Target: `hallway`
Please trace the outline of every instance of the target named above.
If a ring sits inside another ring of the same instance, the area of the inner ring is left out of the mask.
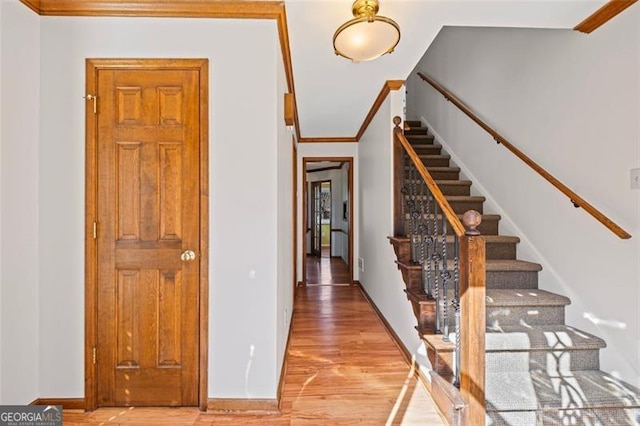
[[[350,284],[349,268],[342,258],[338,257],[330,257],[327,249],[323,249],[322,254],[320,257],[309,254],[305,255],[306,261],[306,279],[305,281],[307,285],[341,285]]]
[[[257,414],[203,413],[191,408],[104,408],[91,413],[69,410],[64,411],[64,425],[113,424],[152,424],[211,425],[221,424],[290,425],[345,425],[349,424],[384,425],[444,425],[430,396],[418,382],[395,344],[357,286],[317,286],[299,288],[296,295],[286,375],[280,414]]]

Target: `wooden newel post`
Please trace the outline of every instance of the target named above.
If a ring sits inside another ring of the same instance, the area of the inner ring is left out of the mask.
[[[402,120],[398,115],[393,118],[394,127],[393,144],[392,150],[393,156],[393,165],[394,199],[393,203],[394,207],[394,219],[393,228],[394,236],[400,237],[405,235],[403,215],[403,199],[402,188],[404,181],[404,173],[403,148],[396,136],[398,132],[402,132],[401,126]]]
[[[464,213],[462,221],[465,227],[465,235],[460,238],[460,299],[461,306],[460,349],[460,391],[463,398],[468,404],[468,415],[469,425],[485,425],[485,336],[486,328],[485,305],[485,290],[486,274],[485,243],[477,228],[481,221],[481,214],[473,210]]]

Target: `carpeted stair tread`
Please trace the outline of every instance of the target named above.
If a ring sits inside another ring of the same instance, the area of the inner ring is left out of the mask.
[[[469,180],[435,180],[435,181],[438,186],[445,185],[471,186],[472,182]],[[412,182],[418,183],[423,181],[421,178],[419,179],[405,179],[405,183],[414,183]]]
[[[627,408],[640,408],[640,390],[635,387],[599,370],[570,371],[560,372],[537,370],[529,372],[488,372],[486,378],[486,391],[487,411],[516,411],[577,408],[581,409],[622,407]]]
[[[411,135],[406,135],[406,138],[410,144],[415,149],[416,146],[425,145],[435,145],[436,143],[435,139],[432,135],[426,134],[415,134]],[[437,145],[441,147],[443,146]]]
[[[450,160],[450,155],[446,154],[419,154],[418,156],[422,159],[445,159]]]
[[[488,326],[486,336],[486,352],[505,351],[513,352],[522,351],[555,351],[593,349],[601,349],[606,347],[605,341],[598,337],[566,325],[510,325],[493,328]]]
[[[617,426],[636,426],[640,425],[640,409],[619,407],[613,408],[581,408],[570,407],[570,408],[541,410],[517,411],[491,411],[487,412],[486,421],[485,425],[498,426],[522,426],[543,425],[547,426],[554,425],[580,425]]]
[[[565,306],[570,304],[571,300],[567,297],[543,290],[511,289],[486,289],[486,303],[487,307],[494,307],[499,306],[510,307],[533,306]]]
[[[511,244],[516,243],[516,244],[520,242],[520,238],[515,236],[501,235],[481,235],[487,244],[490,243],[496,243],[496,244],[500,243]],[[447,237],[447,242],[453,242],[455,236],[449,235]]]
[[[432,167],[428,167],[427,169],[431,172],[438,172],[443,171],[448,172],[446,171],[455,172],[460,172],[461,169],[459,167],[455,166],[446,167],[442,166],[434,166]]]
[[[542,265],[535,263],[521,260],[501,259],[486,259],[486,272],[503,271],[532,271],[536,272],[542,270]]]
[[[488,272],[538,272],[542,270],[542,266],[536,263],[514,259],[486,259],[486,266],[485,270]],[[453,258],[448,258],[447,265],[450,270],[453,270],[454,262]]]
[[[408,134],[405,134],[406,139],[407,139],[411,142],[415,140],[431,140],[435,139],[433,135],[428,134],[428,130],[425,128],[412,128],[412,133]]]
[[[404,131],[404,135],[408,138],[410,136],[421,135],[425,135],[428,133],[428,129],[425,127],[410,127],[410,129]]]
[[[438,186],[443,185],[447,185],[454,186],[452,185],[467,186],[471,186],[472,182],[469,180],[435,180],[435,181]]]
[[[500,215],[492,214],[483,214],[481,215],[482,221],[497,221],[501,220],[501,216]],[[462,221],[463,214],[457,214],[458,220]],[[425,212],[424,217],[428,217],[432,219],[433,219],[433,214],[427,215]],[[438,214],[437,216],[438,220],[441,220],[442,215]],[[409,214],[408,213],[404,215],[408,218],[409,218]],[[483,234],[482,236],[487,236]]]

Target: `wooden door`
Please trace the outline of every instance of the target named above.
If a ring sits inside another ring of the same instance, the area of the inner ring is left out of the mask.
[[[97,113],[97,323],[96,338],[97,406],[194,406],[199,404],[200,317],[201,198],[200,141],[200,77],[198,69],[148,69],[133,67],[119,69],[98,69],[96,79],[98,106]]]

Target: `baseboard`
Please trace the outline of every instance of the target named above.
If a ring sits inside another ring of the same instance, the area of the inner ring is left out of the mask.
[[[277,394],[277,406],[280,411],[282,404],[282,398],[285,382],[286,373],[288,365],[288,361],[289,351],[291,341],[292,329],[293,320],[295,315],[295,310],[292,309],[291,317],[289,324],[289,329],[285,349],[279,382]]]
[[[208,399],[207,408],[208,411],[220,411],[257,412],[274,413],[279,411],[277,399],[243,399],[221,398]]]
[[[279,402],[282,386],[281,384],[278,394],[278,399],[209,399],[207,405],[207,410],[218,411],[224,411],[279,412]],[[38,398],[28,405],[59,405],[66,409],[85,410],[85,398]],[[281,382],[283,382],[284,375],[281,375]],[[283,370],[286,366],[286,361],[284,362]]]
[[[46,405],[61,406],[65,409],[85,410],[85,398],[38,398],[28,405]]]
[[[390,336],[403,355],[406,361],[411,367],[416,365],[412,356],[411,353],[400,339],[386,319],[378,308],[375,303],[372,299],[368,294],[363,286],[360,281],[356,280],[354,283],[360,290],[369,303],[372,307],[378,318],[384,326],[387,332]],[[420,370],[417,367],[416,370]]]
[[[440,417],[444,419],[458,421],[467,419],[461,415],[466,415],[466,411],[460,409],[458,400],[454,398],[444,398],[443,395],[451,395],[451,392],[447,393],[443,392],[444,385],[439,384],[439,388],[435,390],[431,378],[427,376],[425,372],[392,328],[374,302],[363,287],[360,281],[354,281],[354,284],[358,286],[360,290],[372,307],[379,319],[383,324],[387,332],[398,347],[402,353],[406,361],[412,369],[417,380],[427,391],[433,398]],[[453,426],[462,426],[467,423],[454,423],[448,422]],[[440,392],[438,396],[434,391]],[[433,375],[433,370],[428,373]],[[449,409],[448,414],[444,411]],[[436,400],[439,396],[440,401]],[[448,403],[443,402],[448,401]]]

